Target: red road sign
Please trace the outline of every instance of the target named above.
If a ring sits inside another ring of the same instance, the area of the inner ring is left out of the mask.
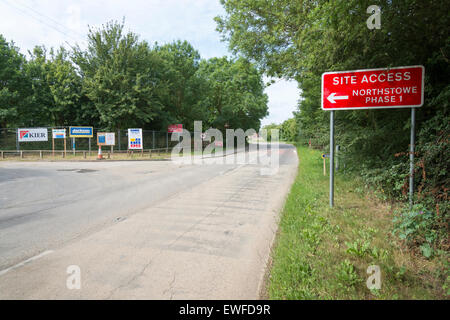
[[[183,129],[182,124],[172,124],[168,126],[168,133],[179,133],[183,132]]]
[[[424,75],[425,71],[423,66],[410,66],[404,67],[359,70],[336,72],[327,72],[322,75],[322,110],[329,110],[370,109],[385,108],[419,107],[423,105],[424,95]]]

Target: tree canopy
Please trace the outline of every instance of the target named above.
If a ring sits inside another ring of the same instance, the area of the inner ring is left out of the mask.
[[[260,119],[267,115],[267,101],[261,72],[245,58],[220,58],[202,59],[198,51],[189,42],[179,40],[163,45],[156,43],[151,45],[134,33],[124,31],[124,23],[111,21],[98,28],[90,28],[87,37],[87,48],[80,48],[77,44],[70,50],[62,48],[49,50],[43,46],[36,46],[27,58],[19,53],[19,49],[0,36],[0,128],[12,128],[18,126],[51,126],[88,125],[109,130],[132,127],[166,131],[169,124],[180,123],[191,131],[195,120],[202,120],[205,128],[212,125],[222,130],[226,127],[247,129],[251,127],[258,130],[260,125]]]
[[[8,43],[4,37],[0,35],[0,125],[4,127],[9,123],[17,119],[20,111],[24,106],[23,101],[27,94],[27,90],[31,88],[24,82],[25,78],[24,66],[26,62],[24,56],[19,53],[19,49],[12,42]]]

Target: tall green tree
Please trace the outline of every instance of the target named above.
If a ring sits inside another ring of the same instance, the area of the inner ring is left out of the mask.
[[[264,91],[264,84],[262,80],[262,75],[248,60],[241,58],[232,61],[225,57],[221,58],[213,58],[202,61],[198,72],[199,76],[207,81],[207,85],[201,104],[206,113],[206,120],[207,124],[215,128],[221,129],[230,128],[241,128],[245,130],[251,128],[258,131],[260,127],[260,119],[264,118],[268,113],[268,98]]]
[[[48,54],[46,47],[40,46],[36,46],[30,54],[30,59],[25,66],[25,71],[30,83],[30,87],[31,93],[27,102],[27,106],[22,115],[24,119],[30,118],[24,124],[31,126],[61,126],[73,124],[77,119],[80,105],[81,79],[77,73],[75,67],[70,60],[68,51],[62,47],[55,52],[52,48]]]
[[[146,41],[139,41],[138,36],[132,32],[124,33],[124,25],[116,22],[109,22],[100,29],[90,29],[88,37],[88,48],[84,51],[77,47],[74,51],[73,60],[78,65],[83,82],[83,92],[89,100],[88,104],[93,106],[99,118],[99,125],[109,129],[113,129],[140,126],[150,123],[156,117],[163,107],[159,97],[167,90],[167,86],[161,81],[163,64],[158,55],[150,49]],[[86,107],[92,112],[92,108]]]
[[[198,51],[194,49],[190,43],[180,40],[161,46],[155,46],[155,50],[164,62],[163,81],[167,82],[168,88],[167,94],[161,97],[161,101],[164,107],[164,112],[159,114],[160,122],[163,127],[160,129],[166,129],[168,124],[179,123],[183,123],[184,127],[190,130],[193,130],[193,122],[196,120],[202,120],[203,114],[203,110],[199,107],[198,103],[201,98],[204,83],[203,79],[198,76],[197,71],[199,67],[200,59],[200,55]]]
[[[280,139],[291,142],[296,141],[298,137],[298,126],[295,118],[291,118],[286,120],[281,124],[280,131]]]
[[[19,53],[19,49],[15,46],[13,42],[8,43],[4,37],[0,34],[0,127],[3,128],[12,127],[18,124],[20,111],[24,106],[24,101],[26,98],[26,90],[27,80],[23,69],[26,62],[24,56]]]
[[[272,130],[276,130],[280,131],[281,126],[280,124],[272,123],[270,124],[266,125],[262,128],[265,130],[266,130],[265,135],[261,136],[268,141],[272,141]],[[282,137],[281,135],[280,137],[280,132],[279,133],[278,138],[281,139]]]
[[[47,64],[47,81],[53,100],[54,104],[49,110],[53,125],[60,126],[68,126],[79,121],[81,116],[80,103],[82,85],[81,78],[78,74],[73,63],[70,61],[70,53],[62,47],[55,52],[51,50],[50,55],[50,59]]]

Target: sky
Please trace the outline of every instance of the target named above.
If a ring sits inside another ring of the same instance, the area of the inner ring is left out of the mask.
[[[0,0],[0,33],[9,41],[14,41],[24,55],[36,45],[44,45],[48,48],[78,44],[84,48],[89,27],[98,27],[111,20],[121,21],[125,17],[125,29],[133,32],[139,35],[141,39],[153,44],[156,40],[160,45],[177,40],[187,40],[199,51],[202,58],[209,58],[217,56],[231,55],[227,48],[227,44],[221,41],[221,36],[216,30],[215,16],[223,15],[224,11],[218,0],[65,0]],[[277,81],[266,89],[269,99],[269,115],[262,120],[262,124],[279,123],[291,117],[296,107],[300,92],[295,81],[288,81],[281,79],[274,79]],[[264,78],[265,83],[270,79]]]

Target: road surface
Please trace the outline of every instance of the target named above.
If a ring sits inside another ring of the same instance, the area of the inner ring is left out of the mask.
[[[279,145],[280,168],[275,175],[261,175],[261,164],[181,164],[170,161],[68,162],[0,162],[0,299],[257,299],[277,225],[279,211],[296,173],[297,159],[295,148],[289,145]],[[79,266],[81,289],[67,288],[68,266]]]

